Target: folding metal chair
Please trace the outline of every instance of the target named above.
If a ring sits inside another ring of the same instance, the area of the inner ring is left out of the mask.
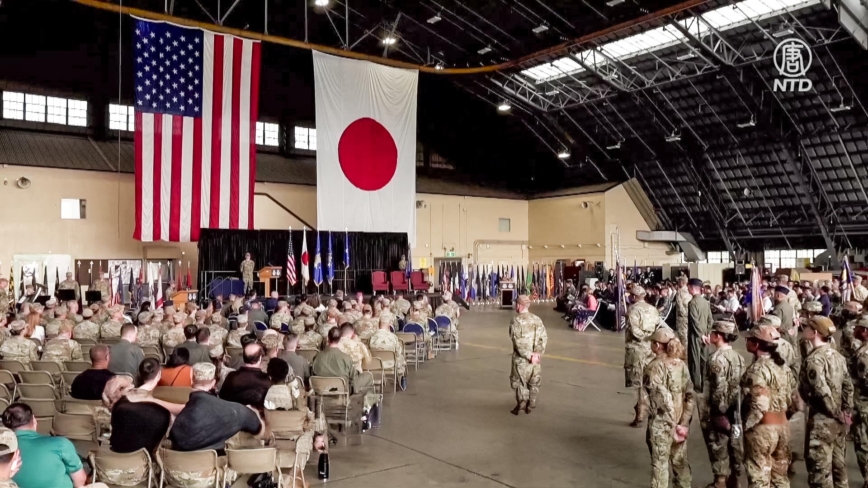
[[[201,484],[196,484],[197,487],[212,486],[216,488],[221,485],[223,471],[220,466],[217,453],[215,450],[183,452],[160,448],[157,452],[157,462],[161,469],[159,488],[166,486],[190,486],[190,479],[204,480]]]
[[[416,354],[421,357],[421,362],[424,363],[427,358],[427,345],[424,339],[426,333],[424,329],[420,324],[414,323],[407,323],[404,327],[404,333],[413,334],[416,338],[415,344],[416,350]]]
[[[99,445],[97,439],[97,430],[94,418],[92,414],[69,414],[57,412],[54,417],[51,431],[52,435],[65,437],[71,441],[75,447],[78,455],[84,459],[88,458],[89,452],[99,450]]]
[[[452,320],[448,317],[440,314],[433,319],[429,319],[429,325],[432,320],[436,326],[437,335],[440,339],[438,350],[451,350],[453,345],[455,343],[452,331]],[[446,340],[443,339],[448,336]]]
[[[0,370],[5,370],[10,372],[14,375],[22,371],[30,371],[29,367],[22,362],[17,360],[0,360]]]
[[[66,371],[75,372],[82,372],[87,370],[91,368],[92,364],[86,361],[64,361],[64,367]]]
[[[380,358],[372,356],[371,361],[366,364],[363,368],[363,370],[372,373],[374,380],[373,382],[376,390],[379,393],[384,393],[385,377],[385,372],[382,361]]]
[[[54,386],[50,384],[29,384],[23,383],[18,385],[18,390],[22,397],[23,398],[36,399],[55,400],[58,396]]]
[[[95,452],[91,452],[88,458],[94,469],[93,483],[105,483],[112,487],[119,486],[138,488],[151,488],[154,484],[153,464],[149,454],[144,448],[131,453],[114,453],[109,446],[105,445]],[[123,478],[118,478],[116,474],[122,474]]]
[[[40,384],[49,385],[55,388],[57,384],[53,375],[45,371],[23,371],[19,373],[19,377],[22,383],[33,384]]]
[[[395,335],[404,343],[404,352],[406,360],[414,362],[414,370],[418,370],[419,357],[417,345],[416,346],[417,338],[415,334],[404,332],[399,332]]]
[[[17,387],[18,381],[15,377],[10,371],[6,370],[0,370],[0,382],[6,389],[6,393],[0,396],[7,397],[10,402],[14,401],[17,396]]]
[[[393,392],[397,392],[397,369],[396,364],[397,360],[396,355],[393,351],[373,350],[371,351],[372,358],[376,358],[381,360],[381,364],[383,369],[384,383],[383,390],[385,389],[386,380],[391,379],[393,386]],[[391,367],[385,366],[391,362]]]
[[[233,471],[239,474],[272,473],[277,482],[278,487],[283,486],[283,477],[277,461],[277,448],[271,448],[249,449],[226,449],[227,461],[227,470]]]

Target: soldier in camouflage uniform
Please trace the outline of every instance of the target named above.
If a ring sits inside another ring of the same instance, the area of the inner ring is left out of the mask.
[[[244,291],[245,294],[252,290],[253,290],[253,286],[255,266],[255,262],[251,260],[251,256],[250,253],[246,253],[245,258],[240,265],[240,269],[245,288]]]
[[[210,325],[204,325],[199,328],[208,328],[210,332],[210,335],[208,343],[209,351],[210,358],[221,358],[224,354],[224,345],[230,332],[219,324],[212,324]]]
[[[69,324],[63,324],[59,330],[59,334],[54,338],[48,341],[43,347],[42,361],[56,361],[61,367],[64,361],[83,361],[81,347],[78,342],[71,339],[72,326]]]
[[[48,323],[54,320],[57,307],[57,301],[55,298],[51,298],[46,302],[44,311],[42,312],[40,324],[44,327],[48,325]]]
[[[340,325],[338,322],[340,316],[337,310],[335,309],[326,311],[327,319],[319,326],[318,333],[324,338],[326,338],[329,330]]]
[[[745,366],[742,356],[733,349],[730,343],[738,339],[738,330],[735,323],[727,321],[716,321],[712,327],[709,343],[717,348],[708,360],[704,389],[699,407],[700,424],[708,451],[715,479],[710,488],[725,488],[736,486],[741,472],[743,453],[741,438],[738,431],[740,427],[737,414],[740,383]],[[738,426],[734,433],[733,426]]]
[[[227,339],[227,347],[242,347],[241,341],[241,337],[250,334],[248,319],[245,313],[238,316],[237,328],[229,333]]]
[[[368,339],[376,333],[378,329],[378,320],[373,318],[373,312],[370,305],[365,305],[363,308],[363,317],[355,321],[354,326],[355,331],[358,337],[363,340]],[[386,320],[390,322],[390,317],[386,317]]]
[[[747,368],[741,380],[743,429],[744,429],[745,466],[750,488],[789,487],[787,474],[790,458],[790,429],[787,417],[793,406],[792,402],[795,385],[795,379],[783,360],[777,353],[778,342],[781,338],[780,334],[773,326],[757,325],[749,332],[746,340],[748,352],[754,356],[754,360]]]
[[[371,355],[367,347],[359,339],[355,337],[355,332],[353,326],[349,323],[345,323],[341,327],[341,338],[338,344],[338,348],[343,352],[352,358],[354,368],[360,373],[364,372],[364,367],[371,363]]]
[[[100,326],[100,333],[101,339],[109,339],[120,338],[120,329],[124,323],[123,316],[123,305],[117,305],[110,308],[111,318]]]
[[[305,326],[305,331],[299,338],[298,349],[308,349],[321,350],[323,342],[323,336],[314,330],[315,322],[312,317],[306,317],[304,322]]]
[[[164,332],[161,339],[163,346],[174,347],[186,340],[184,333],[184,331],[186,316],[183,312],[177,312],[172,316],[173,326]]]
[[[65,305],[68,311],[68,318],[76,324],[82,322],[83,318],[79,313],[79,306],[78,302],[74,301],[66,301]]]
[[[841,330],[841,335],[839,351],[848,361],[848,366],[854,363],[850,362],[862,344],[855,336],[854,331],[855,325],[858,320],[863,308],[862,304],[854,301],[849,301],[844,304],[843,310],[837,320],[836,326]]]
[[[77,281],[73,279],[73,272],[67,272],[65,280],[60,282],[58,286],[58,290],[74,290],[75,294],[75,300],[77,301],[81,299],[80,293],[80,289],[79,285]]]
[[[284,300],[280,300],[275,311],[272,315],[270,322],[270,328],[280,331],[283,325],[289,325],[292,319],[292,317],[288,307],[288,303]]]
[[[651,488],[669,488],[670,467],[673,474],[673,487],[678,488],[690,488],[691,473],[687,455],[687,437],[695,403],[694,390],[686,364],[682,359],[684,352],[683,347],[673,331],[665,326],[654,331],[650,336],[651,350],[655,357],[646,367],[643,374],[642,385],[650,407],[646,435],[646,440],[651,456],[652,471]]]
[[[396,359],[395,367],[397,372],[398,377],[402,379],[402,389],[406,387],[406,381],[403,380],[406,376],[406,361],[403,341],[396,336],[396,334],[390,331],[388,319],[381,319],[379,328],[374,334],[370,336],[370,351],[390,351],[395,353]],[[392,367],[391,361],[385,359],[383,367],[388,369]]]
[[[439,306],[438,306],[435,312],[435,316],[443,315],[449,318],[451,322],[449,332],[455,341],[458,342],[458,336],[457,331],[459,326],[458,321],[458,312],[455,307],[452,306],[452,295],[449,291],[442,293],[443,303]],[[448,340],[449,334],[445,334],[441,333],[444,339]]]
[[[9,288],[9,282],[8,278],[0,277],[0,316],[5,316],[10,312],[11,305],[14,301],[14,297],[12,297]]]
[[[541,359],[544,354],[547,343],[547,336],[545,326],[539,317],[529,312],[530,299],[525,295],[520,295],[516,301],[515,310],[517,314],[510,323],[509,332],[513,346],[512,365],[510,378],[511,386],[515,391],[517,404],[512,410],[513,415],[518,415],[523,408],[528,415],[536,406],[541,380]]]
[[[818,316],[822,310],[822,304],[817,301],[808,301],[803,304],[801,312],[802,317],[801,322],[804,323],[808,321],[815,316]],[[811,341],[807,340],[803,336],[799,341],[800,351],[800,355],[803,361],[805,360],[810,353],[813,347]],[[829,337],[829,343],[830,347],[837,350],[837,344],[833,337]]]
[[[309,305],[305,296],[301,301],[293,310],[293,316],[297,318],[303,316],[314,316],[315,312],[314,308]]]
[[[73,330],[73,337],[77,339],[89,339],[98,342],[100,338],[100,326],[95,323],[91,320],[93,316],[93,311],[87,307],[82,312],[83,321],[76,325]]]
[[[634,302],[627,311],[627,326],[625,336],[625,386],[636,390],[637,401],[634,407],[635,415],[630,426],[639,427],[644,421],[647,414],[647,403],[642,386],[642,382],[644,370],[654,357],[651,348],[650,338],[656,329],[659,321],[659,312],[655,307],[644,300],[646,292],[642,286],[634,285],[631,290]]]
[[[678,289],[675,296],[676,308],[676,332],[677,336],[683,345],[687,345],[688,325],[688,305],[692,297],[688,289],[687,284],[688,278],[684,276],[678,277]]]
[[[104,278],[108,278],[107,272],[105,275],[98,278],[93,284],[92,289],[101,293],[101,301],[105,306],[109,303],[111,298],[110,283]]]
[[[337,301],[331,298],[327,303],[326,310],[319,314],[316,320],[316,325],[321,326],[327,319],[327,317],[330,312],[334,312],[336,317],[340,315],[340,312],[337,307]]]
[[[852,358],[851,368],[854,386],[853,437],[858,466],[863,477],[863,488],[868,487],[868,317],[862,317],[853,323],[854,333],[854,340],[859,342],[860,346]]]
[[[69,326],[71,331],[75,325],[74,321],[70,320],[68,317],[68,309],[62,305],[56,309],[55,314],[56,318],[48,323],[45,327],[46,338],[52,338],[59,334],[59,330],[65,325]]]
[[[836,330],[830,318],[815,315],[807,321],[802,335],[812,343],[812,350],[805,360],[799,383],[799,391],[808,408],[808,416],[806,434],[806,451],[805,455],[810,488],[844,488],[848,487],[846,461],[846,435],[850,424],[853,407],[853,385],[844,358],[828,344],[829,339]]]
[[[32,341],[26,338],[22,335],[27,326],[25,322],[21,320],[15,320],[9,326],[11,337],[5,341],[0,346],[0,354],[4,360],[16,360],[21,362],[29,368],[30,361],[35,361],[39,359],[37,345]]]
[[[401,318],[404,318],[409,311],[411,306],[410,302],[404,298],[404,294],[399,292],[396,300],[392,303],[391,308],[392,313]]]
[[[776,353],[785,361],[786,365],[790,370],[794,378],[798,378],[801,370],[801,360],[791,344],[780,336],[777,342],[777,346]],[[774,315],[762,315],[755,325],[764,326],[770,326],[777,330],[780,335],[781,319]]]
[[[139,323],[136,343],[143,347],[146,346],[151,346],[155,347],[160,351],[162,351],[160,344],[161,334],[160,329],[152,324],[154,314],[147,312],[143,312],[138,316]]]
[[[260,368],[263,373],[268,373],[268,365],[271,360],[281,361],[283,360],[277,358],[282,348],[283,336],[278,333],[276,334],[267,334],[262,337],[261,342],[263,349],[263,353]]]

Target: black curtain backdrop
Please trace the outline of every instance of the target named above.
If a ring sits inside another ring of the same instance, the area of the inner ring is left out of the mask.
[[[407,235],[402,233],[373,233],[349,232],[350,266],[346,273],[344,260],[345,232],[332,232],[332,253],[335,266],[335,278],[331,290],[328,285],[326,271],[329,232],[320,232],[323,283],[320,287],[321,293],[330,293],[334,290],[342,289],[349,293],[359,292],[372,293],[371,275],[373,271],[382,270],[387,272],[397,270],[402,255],[407,255],[409,250]],[[202,229],[198,243],[198,267],[200,279],[206,271],[231,271],[240,278],[240,265],[247,251],[255,262],[256,271],[269,265],[282,267],[282,276],[276,287],[282,296],[287,290],[286,270],[289,230],[242,230]],[[292,230],[292,243],[296,266],[297,282],[290,294],[302,293],[301,262],[302,230]],[[308,230],[306,234],[310,266],[310,280],[304,293],[316,293],[316,287],[313,283],[317,232]]]

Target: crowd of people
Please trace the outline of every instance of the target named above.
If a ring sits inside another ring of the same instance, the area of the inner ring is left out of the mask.
[[[425,326],[418,340],[430,344],[434,339],[428,327],[428,317],[447,316],[451,325],[434,333],[457,341],[459,307],[446,292],[442,304],[433,310],[427,295],[405,296],[345,297],[340,290],[324,302],[317,296],[299,296],[291,305],[274,294],[264,301],[245,297],[217,297],[204,308],[188,302],[180,311],[171,304],[154,308],[146,301],[136,311],[97,302],[80,311],[78,301],[16,304],[0,299],[0,353],[3,360],[17,360],[28,370],[32,361],[54,361],[63,368],[66,362],[88,360],[92,364],[68,385],[68,399],[98,402],[93,408],[93,420],[102,448],[118,453],[132,453],[143,449],[154,457],[162,446],[177,451],[215,450],[222,456],[226,449],[261,446],[275,438],[264,413],[271,410],[299,411],[305,422],[295,437],[296,467],[302,472],[311,452],[327,449],[330,436],[324,412],[329,400],[317,402],[311,387],[311,377],[343,377],[350,389],[351,404],[359,407],[349,412],[349,420],[361,430],[368,429],[382,401],[371,371],[373,351],[393,351],[394,362],[383,360],[383,369],[396,371],[396,389],[407,389],[408,372],[404,341],[394,333],[407,322]],[[38,420],[25,399],[9,405],[1,417],[5,428],[0,434],[0,487],[84,486],[89,470],[66,439],[36,434]],[[158,386],[189,388],[189,400],[175,404],[153,395]],[[101,472],[100,481],[127,486],[139,482],[129,473]],[[190,478],[191,473],[165,473],[167,477]],[[0,277],[0,298],[5,296],[7,282]],[[42,469],[33,459],[51,459]],[[84,358],[80,341],[90,345]],[[306,349],[315,354],[299,354]]]
[[[711,462],[713,479],[710,488],[739,487],[739,475],[746,472],[750,487],[789,487],[788,474],[793,473],[796,454],[804,458],[810,487],[847,486],[846,447],[848,432],[854,443],[858,466],[868,487],[868,315],[861,315],[868,292],[857,277],[850,289],[843,290],[839,282],[793,282],[785,275],[762,281],[763,315],[752,321],[744,319],[744,311],[751,302],[747,283],[712,288],[698,279],[681,278],[674,283],[661,283],[652,286],[656,293],[637,284],[628,284],[629,306],[626,315],[626,341],[625,370],[626,386],[636,390],[635,416],[631,425],[638,427],[647,422],[647,440],[652,460],[652,486],[669,486],[690,487],[692,476],[687,457],[687,439],[694,411],[698,413],[699,423]],[[797,454],[790,451],[791,424],[805,423],[805,450]],[[730,345],[740,338],[738,323],[751,325],[744,339],[752,361],[748,364]],[[674,309],[674,328],[665,323],[663,311]],[[840,330],[839,341],[832,338]]]

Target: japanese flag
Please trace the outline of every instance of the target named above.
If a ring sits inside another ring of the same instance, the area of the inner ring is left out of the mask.
[[[416,122],[418,71],[387,67],[365,61],[352,60],[313,51],[317,138],[317,204],[318,228],[322,230],[407,233],[411,246],[415,241],[415,214]]]

